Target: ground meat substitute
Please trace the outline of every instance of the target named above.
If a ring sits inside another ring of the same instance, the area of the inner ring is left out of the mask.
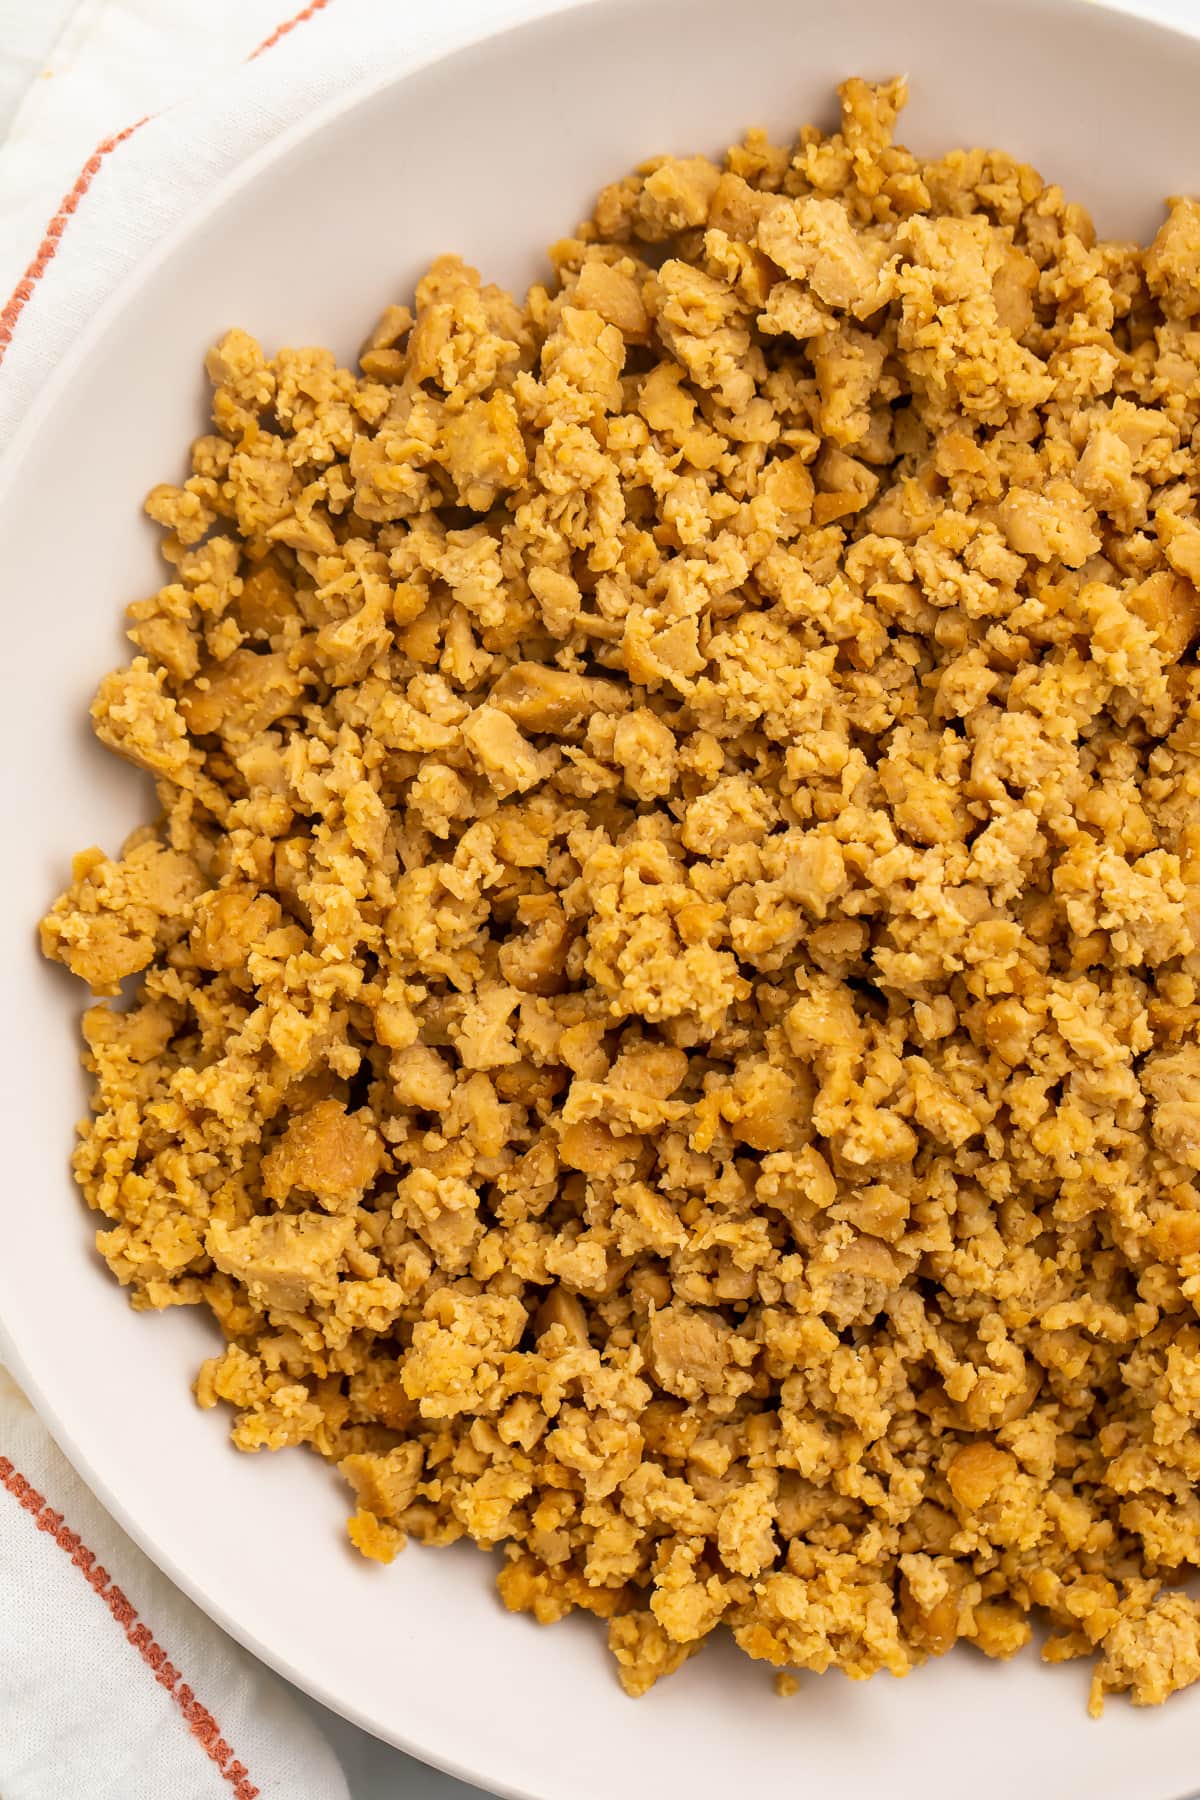
[[[1179,1582],[1200,1560],[1200,674],[1191,650],[1200,629],[1200,206],[1177,199],[1149,249],[1097,240],[1085,211],[1005,154],[966,149],[925,164],[891,141],[904,87],[846,82],[840,130],[779,148],[754,131],[723,160],[659,158],[610,187],[522,305],[448,256],[378,322],[353,372],[320,348],[264,353],[235,330],[209,356],[215,431],[194,444],[191,478],[150,494],[172,579],[129,611],[137,659],[102,682],[92,713],[99,739],[155,777],[163,814],[111,858],[89,849],[42,926],[44,948],[105,997],[138,976],[132,1008],[95,1005],[83,1023],[95,1098],[75,1159],[105,1257],[138,1306],[205,1305],[228,1340],[197,1380],[200,1404],[230,1403],[240,1449],[307,1444],[338,1463],[357,1499],[352,1541],[384,1562],[410,1537],[504,1546],[503,1600],[548,1622],[579,1606],[603,1617],[624,1686],[639,1695],[725,1624],[748,1654],[782,1668],[902,1673],[962,1639],[1004,1658],[1048,1621],[1047,1659],[1096,1655],[1093,1708],[1113,1689],[1149,1704],[1200,1676],[1200,1613]]]

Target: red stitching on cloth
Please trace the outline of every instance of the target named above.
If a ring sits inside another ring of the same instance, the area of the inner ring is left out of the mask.
[[[121,131],[103,140],[89,158],[47,226],[37,252],[0,313],[0,365],[4,360],[19,319],[56,252],[66,227],[91,185],[105,158],[155,115],[146,115]],[[278,43],[297,27],[324,9],[329,0],[312,0],[303,10],[280,24],[245,60],[253,60]]]
[[[49,1508],[44,1498],[15,1468],[10,1459],[0,1454],[0,1484],[31,1516],[38,1529],[49,1533],[103,1601],[128,1642],[155,1675],[156,1681],[169,1690],[191,1733],[230,1785],[236,1800],[255,1800],[261,1790],[250,1781],[245,1765],[235,1758],[214,1717],[197,1699],[191,1687],[180,1680],[180,1671],[171,1663],[122,1590],[111,1581],[108,1573],[75,1532],[64,1528],[62,1514]]]
[[[103,141],[85,164],[72,188],[63,199],[46,230],[37,252],[0,315],[0,363],[4,357],[21,313],[56,252],[67,223],[89,188],[104,159],[148,120],[143,118]]]
[[[328,4],[328,0],[313,0],[298,13],[279,25],[251,54],[247,60],[253,60],[276,44],[298,26],[314,16]]]

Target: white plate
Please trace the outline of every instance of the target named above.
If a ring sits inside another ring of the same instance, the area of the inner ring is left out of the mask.
[[[1146,24],[1064,0],[603,0],[505,33],[354,97],[276,147],[143,268],[56,377],[12,453],[0,505],[0,577],[4,599],[2,748],[4,1177],[0,1192],[0,1305],[12,1358],[67,1454],[152,1558],[240,1640],[309,1692],[382,1737],[487,1787],[537,1800],[611,1800],[615,1794],[714,1800],[750,1788],[812,1797],[971,1800],[1173,1800],[1200,1784],[1200,1692],[1149,1715],[1113,1702],[1101,1726],[1086,1719],[1082,1668],[1042,1669],[1031,1655],[1001,1668],[964,1650],[902,1682],[808,1679],[790,1704],[775,1699],[767,1672],[720,1646],[637,1704],[620,1694],[595,1625],[579,1618],[546,1631],[502,1612],[480,1553],[410,1550],[386,1572],[361,1562],[344,1545],[345,1495],[334,1475],[308,1454],[241,1458],[226,1445],[226,1418],[195,1409],[187,1385],[212,1339],[195,1313],[135,1316],[89,1247],[92,1229],[68,1181],[67,1154],[84,1093],[76,1068],[77,987],[34,955],[34,921],[66,877],[69,853],[95,840],[112,850],[148,802],[134,775],[90,745],[85,711],[99,676],[124,655],[120,609],[161,580],[139,500],[153,482],[180,474],[186,442],[203,424],[202,352],[227,325],[241,323],[269,343],[328,342],[349,357],[379,307],[406,294],[430,255],[453,247],[505,283],[533,275],[541,246],[583,217],[596,188],[655,150],[719,149],[752,121],[781,133],[830,114],[832,85],[847,74],[910,73],[914,95],[903,133],[919,150],[984,141],[1020,153],[1089,204],[1108,233],[1151,233],[1164,193],[1200,189],[1200,44]]]

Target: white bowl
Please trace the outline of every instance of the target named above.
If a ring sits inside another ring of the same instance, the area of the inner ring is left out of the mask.
[[[579,1618],[545,1631],[500,1609],[490,1560],[471,1549],[408,1552],[384,1572],[345,1547],[342,1484],[310,1454],[240,1457],[226,1443],[227,1418],[195,1409],[188,1385],[212,1338],[196,1314],[134,1315],[90,1247],[93,1226],[70,1185],[66,1158],[84,1094],[76,1066],[79,989],[34,954],[34,921],[65,879],[70,852],[93,841],[113,849],[149,802],[133,774],[90,744],[86,709],[98,678],[128,651],[119,634],[122,606],[162,581],[140,503],[144,490],[181,470],[187,440],[203,426],[202,351],[234,322],[276,343],[327,342],[348,358],[379,307],[406,294],[432,254],[456,248],[497,280],[522,283],[538,270],[541,247],[584,216],[595,189],[653,151],[718,150],[754,121],[781,133],[831,115],[832,87],[846,74],[910,73],[914,97],[902,133],[919,150],[983,141],[1022,155],[1091,206],[1108,234],[1152,233],[1163,194],[1200,188],[1200,43],[1095,7],[1042,0],[597,0],[387,78],[277,144],[142,268],[51,383],[9,458],[0,503],[0,578],[5,601],[3,747],[3,1182],[0,1186],[0,1305],[11,1361],[70,1458],[150,1556],[235,1636],[302,1687],[383,1738],[497,1791],[549,1800],[685,1794],[692,1800],[774,1789],[809,1796],[998,1800],[1021,1790],[1041,1800],[1173,1800],[1200,1784],[1200,1690],[1147,1714],[1115,1701],[1099,1726],[1086,1718],[1083,1668],[1042,1668],[1031,1653],[1001,1667],[963,1650],[901,1682],[807,1678],[790,1704],[774,1698],[767,1672],[720,1644],[637,1704],[620,1694],[595,1624]]]

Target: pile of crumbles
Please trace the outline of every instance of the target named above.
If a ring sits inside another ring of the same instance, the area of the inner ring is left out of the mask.
[[[608,188],[522,304],[448,256],[378,322],[352,371],[323,349],[264,351],[235,329],[208,356],[214,430],[193,445],[191,477],[148,497],[172,579],[129,611],[135,660],[102,682],[91,713],[99,740],[155,777],[162,813],[113,858],[87,849],[42,926],[43,949],[105,997],[83,1021],[95,1098],[74,1161],[108,1264],[139,1307],[206,1306],[228,1343],[198,1374],[200,1405],[230,1404],[241,1450],[308,1444],[336,1463],[355,1495],[352,1543],[384,1563],[410,1538],[503,1547],[502,1599],[545,1623],[581,1607],[603,1619],[624,1688],[640,1695],[724,1625],[748,1654],[784,1670],[904,1673],[959,1641],[1007,1658],[1043,1623],[1045,1659],[1095,1656],[1092,1710],[1113,1690],[1151,1704],[1200,1677],[1200,1610],[1183,1583],[1200,1561],[1200,782],[1200,204],[1177,198],[1149,248],[1098,240],[1085,210],[1006,154],[971,148],[926,163],[891,141],[904,85],[845,83],[839,129],[781,146],[754,130],[723,159],[659,157]]]

